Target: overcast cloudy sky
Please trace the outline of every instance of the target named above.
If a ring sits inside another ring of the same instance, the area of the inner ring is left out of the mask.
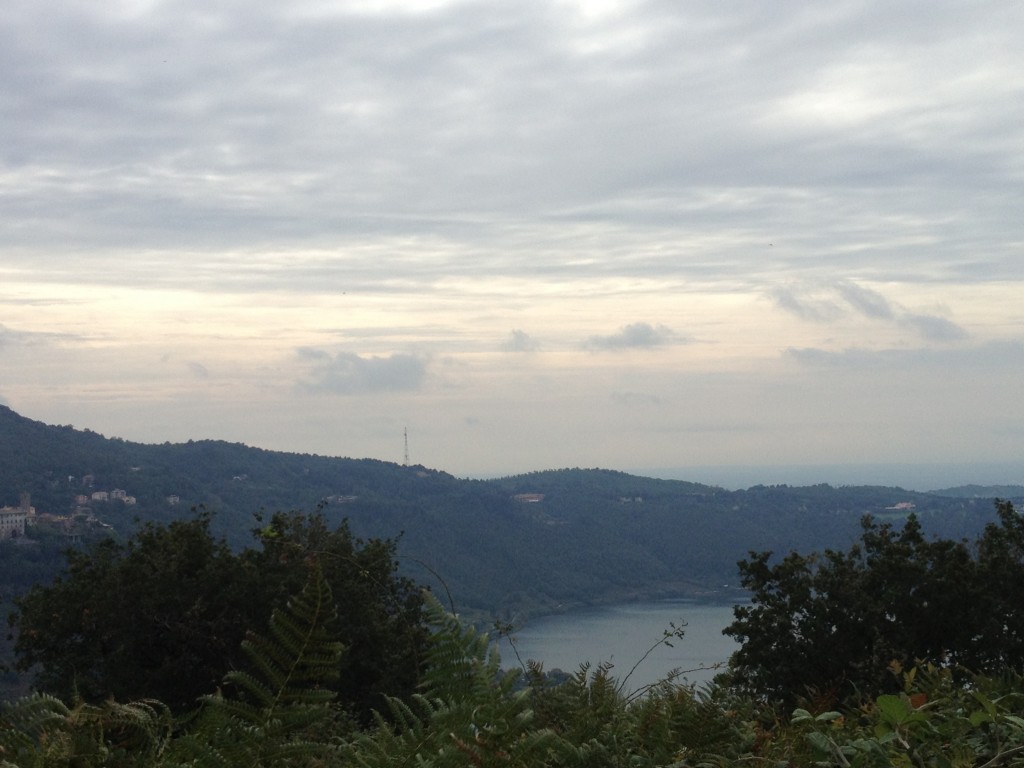
[[[402,461],[405,427],[412,461],[463,476],[568,466],[635,468],[704,465],[984,462],[1019,460],[1024,436],[1024,4],[1012,2],[808,2],[321,0],[257,3],[234,0],[7,0],[0,39],[0,401],[28,417],[149,443],[214,437],[275,449]]]

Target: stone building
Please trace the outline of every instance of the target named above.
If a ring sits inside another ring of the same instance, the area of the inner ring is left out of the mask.
[[[15,507],[7,506],[0,508],[0,540],[22,537],[25,532],[25,526],[35,515],[35,510],[30,503],[29,493],[22,493],[19,506]]]

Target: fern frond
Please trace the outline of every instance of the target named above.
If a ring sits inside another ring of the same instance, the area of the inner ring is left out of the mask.
[[[290,600],[284,610],[273,611],[269,626],[269,637],[252,634],[242,643],[242,647],[259,676],[239,671],[230,672],[225,679],[247,693],[268,715],[282,704],[302,703],[320,707],[332,698],[331,692],[318,687],[320,683],[337,677],[344,646],[329,635],[328,626],[337,616],[329,585],[318,566],[312,566],[310,577],[302,592]]]
[[[47,694],[34,694],[17,701],[3,704],[0,717],[0,744],[7,745],[7,736],[13,736],[37,739],[44,732],[55,724],[64,722],[70,713],[70,709],[60,700]]]
[[[500,677],[500,655],[486,633],[481,633],[471,626],[463,626],[457,617],[446,612],[437,599],[428,593],[426,597],[426,611],[429,624],[435,627],[427,654],[422,686],[428,696],[443,699],[459,699],[479,694]],[[518,673],[512,672],[513,680]]]
[[[138,765],[149,764],[161,756],[172,739],[173,719],[168,708],[159,702],[146,700],[123,704],[110,701],[97,705],[81,703],[71,708],[51,696],[37,694],[4,706],[0,723],[0,752],[5,758],[13,758],[17,764],[34,765],[64,764],[68,762]]]
[[[109,701],[98,707],[79,707],[72,711],[70,720],[87,724],[91,723],[102,729],[108,745],[113,749],[138,756],[159,756],[173,738],[174,719],[170,710],[163,702],[147,699],[122,704]]]
[[[50,738],[50,734],[64,730],[70,710],[62,701],[45,694],[35,694],[10,703],[5,703],[0,711],[0,752],[6,760],[39,752],[43,741]]]
[[[376,728],[361,735],[343,750],[343,758],[364,768],[390,768],[394,766],[416,766],[420,768],[461,768],[467,765],[530,766],[568,760],[573,748],[549,729],[535,727],[528,691],[515,691],[520,672],[501,673],[498,654],[489,644],[487,636],[460,624],[457,618],[444,612],[437,600],[427,597],[427,611],[435,630],[428,653],[422,693],[407,702],[388,699],[389,718],[378,716]]]
[[[332,705],[334,691],[320,687],[324,681],[338,677],[343,645],[331,636],[330,627],[336,616],[335,604],[328,584],[319,566],[313,564],[306,584],[301,593],[292,598],[284,609],[275,610],[271,617],[268,636],[251,635],[241,644],[252,664],[252,671],[233,670],[224,678],[240,695],[229,698],[220,693],[205,698],[203,715],[197,728],[183,744],[183,754],[209,755],[210,765],[263,765],[294,758],[309,761],[322,758],[334,749],[326,743],[310,738],[315,728],[336,717],[337,711]]]

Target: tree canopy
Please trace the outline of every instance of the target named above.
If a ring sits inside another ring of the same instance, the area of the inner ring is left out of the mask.
[[[1024,522],[1008,501],[996,502],[998,522],[990,523],[975,542],[925,538],[917,518],[911,515],[900,530],[867,517],[862,522],[862,539],[845,552],[830,550],[806,555],[792,553],[776,561],[770,552],[753,552],[739,563],[742,585],[751,591],[752,601],[735,609],[735,621],[724,631],[742,644],[730,663],[734,683],[748,692],[788,701],[811,694],[828,698],[857,692],[868,694],[889,692],[900,683],[891,670],[923,663],[982,672],[1024,668],[1024,609],[1018,601],[1024,581]]]
[[[123,544],[107,539],[85,552],[69,551],[66,572],[51,585],[37,586],[17,600],[11,623],[17,631],[15,651],[21,670],[35,669],[37,689],[68,699],[100,700],[112,696],[121,701],[153,696],[179,712],[194,707],[197,697],[214,689],[226,673],[243,663],[241,645],[248,632],[264,632],[273,611],[304,588],[311,562],[317,562],[330,588],[337,618],[332,629],[345,648],[336,678],[330,684],[341,700],[364,718],[385,694],[407,694],[416,684],[421,647],[426,635],[421,592],[412,582],[395,574],[394,540],[355,540],[344,523],[332,531],[320,515],[276,514],[254,532],[257,546],[235,552],[210,533],[211,515],[202,512],[191,520],[147,525]]]
[[[795,708],[786,719],[765,702],[714,685],[699,689],[666,681],[640,697],[626,696],[605,665],[554,682],[533,664],[525,672],[503,671],[488,638],[443,612],[435,600],[426,607],[432,623],[420,692],[406,699],[388,698],[385,715],[355,729],[322,683],[333,678],[344,647],[333,638],[332,593],[317,562],[313,562],[302,590],[272,616],[267,634],[251,634],[244,645],[252,665],[250,671],[229,673],[225,679],[235,690],[204,695],[200,711],[181,720],[155,699],[70,704],[39,694],[0,706],[0,762],[5,766],[80,766],[84,768],[180,768],[202,766],[297,766],[459,768],[471,765],[510,768],[587,768],[609,766],[693,768],[742,765],[795,766],[1018,766],[1024,753],[1024,715],[1020,676],[1012,673],[956,679],[950,670],[924,666],[900,671],[900,691],[865,699],[850,709]]]

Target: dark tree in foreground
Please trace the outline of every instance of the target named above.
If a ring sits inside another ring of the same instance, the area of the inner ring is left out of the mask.
[[[1009,502],[996,502],[998,523],[990,523],[976,542],[926,539],[916,518],[912,515],[900,530],[865,517],[861,541],[846,552],[828,551],[806,555],[793,553],[774,563],[770,552],[753,553],[739,564],[742,583],[752,594],[751,603],[735,608],[735,621],[724,631],[742,645],[730,661],[733,681],[749,693],[789,702],[804,695],[843,696],[855,693],[871,695],[893,689],[899,682],[891,671],[894,661],[903,667],[920,661],[982,672],[1024,668],[1024,604],[1019,600],[1024,582],[1024,523]]]
[[[178,712],[193,707],[198,697],[215,689],[228,671],[242,664],[241,643],[248,632],[265,632],[272,611],[304,588],[312,561],[320,566],[335,600],[337,638],[345,647],[338,678],[330,684],[339,692],[339,700],[364,717],[382,694],[405,695],[415,687],[421,647],[426,635],[421,592],[409,581],[396,575],[393,541],[354,539],[346,525],[330,531],[320,515],[276,514],[256,535],[260,546],[236,553],[210,533],[210,516],[202,513],[194,519],[165,526],[148,525],[123,545],[107,540],[87,552],[69,552],[67,572],[50,586],[37,586],[19,600],[10,624],[18,631],[15,647],[19,669],[35,669],[37,689],[69,699],[77,696],[91,702],[112,696],[121,701],[156,697]]]
[[[428,633],[423,590],[410,579],[397,575],[396,540],[354,538],[346,523],[331,531],[321,515],[276,514],[265,527],[256,531],[262,545],[259,550],[247,550],[242,556],[259,572],[263,599],[271,608],[285,605],[290,598],[302,590],[308,578],[308,562],[314,559],[322,571],[333,594],[337,612],[337,637],[345,646],[338,679],[330,684],[339,694],[339,701],[352,707],[361,718],[368,718],[372,709],[382,707],[386,696],[406,696],[416,690]]]

